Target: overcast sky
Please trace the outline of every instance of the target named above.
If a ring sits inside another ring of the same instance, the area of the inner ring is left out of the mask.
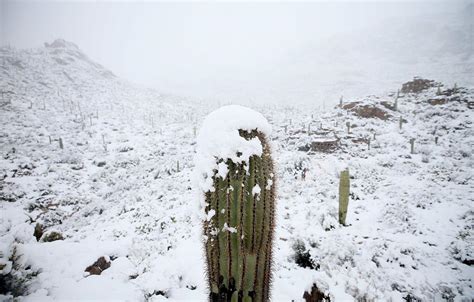
[[[341,32],[345,33],[375,27],[381,22],[392,19],[399,20],[412,16],[441,13],[458,8],[467,2],[453,1],[426,1],[366,2],[350,1],[346,2],[284,3],[261,2],[257,3],[203,2],[179,3],[161,2],[81,2],[59,1],[50,2],[10,1],[1,0],[1,44],[8,44],[20,48],[38,47],[57,38],[63,38],[77,44],[89,57],[110,69],[118,75],[134,82],[177,94],[205,96],[234,89],[244,79],[256,74],[261,75],[261,70],[270,70],[293,54],[317,41]],[[259,78],[251,79],[258,84]]]

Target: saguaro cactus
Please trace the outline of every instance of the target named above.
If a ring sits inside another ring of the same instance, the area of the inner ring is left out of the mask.
[[[349,200],[350,184],[349,174],[349,170],[347,169],[340,173],[339,195],[339,222],[340,224],[345,225]]]
[[[272,244],[273,238],[275,202],[275,191],[273,165],[269,145],[264,134],[256,129],[250,131],[239,129],[238,134],[247,141],[254,141],[261,144],[262,150],[261,155],[252,155],[246,160],[236,162],[229,158],[216,158],[219,169],[214,171],[212,179],[212,189],[204,193],[206,218],[204,222],[205,248],[210,295],[209,301],[254,301],[268,301],[271,273]],[[239,158],[244,155],[237,152]],[[222,170],[226,171],[223,178]]]

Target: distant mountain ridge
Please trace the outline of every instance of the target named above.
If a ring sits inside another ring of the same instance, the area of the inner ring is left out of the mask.
[[[45,46],[37,49],[22,49],[20,50],[6,46],[0,48],[0,56],[2,60],[1,73],[3,74],[1,84],[3,90],[15,90],[13,86],[34,87],[40,85],[47,87],[51,87],[64,86],[63,81],[67,81],[72,82],[75,86],[87,87],[91,85],[98,86],[110,81],[115,82],[119,79],[109,70],[88,58],[74,43],[66,41],[62,39],[58,39],[50,43],[45,43]]]

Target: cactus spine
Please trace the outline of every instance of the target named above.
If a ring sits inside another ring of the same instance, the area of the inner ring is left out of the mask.
[[[339,194],[339,223],[343,225],[345,225],[349,200],[350,184],[349,173],[349,169],[342,171],[340,175]]]
[[[208,218],[204,223],[204,233],[207,238],[205,245],[209,287],[210,291],[210,301],[268,301],[271,272],[272,245],[274,224],[275,194],[275,189],[273,177],[273,163],[271,158],[269,146],[263,134],[254,130],[250,132],[239,130],[240,135],[247,139],[257,137],[261,142],[263,151],[261,156],[254,155],[249,158],[248,163],[235,163],[229,159],[219,159],[220,163],[225,163],[228,169],[227,175],[224,179],[216,173],[213,178],[214,190],[205,193],[206,205],[205,210]]]

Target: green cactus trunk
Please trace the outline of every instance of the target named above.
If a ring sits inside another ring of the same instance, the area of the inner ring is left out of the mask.
[[[256,137],[262,142],[263,152],[261,156],[253,156],[247,161],[248,165],[243,163],[236,164],[230,160],[225,160],[228,170],[226,178],[214,175],[214,192],[206,192],[205,197],[207,204],[205,211],[208,217],[212,217],[204,222],[204,232],[207,238],[205,244],[209,286],[210,290],[210,301],[268,301],[271,272],[272,244],[273,238],[275,201],[275,188],[273,176],[273,164],[268,144],[263,134],[254,130],[250,132],[239,130],[240,135],[247,139]],[[258,185],[260,193],[254,190]],[[219,160],[224,163],[224,158]]]
[[[343,170],[340,175],[339,196],[339,223],[343,225],[345,225],[349,200],[350,184],[349,174],[349,170]]]

